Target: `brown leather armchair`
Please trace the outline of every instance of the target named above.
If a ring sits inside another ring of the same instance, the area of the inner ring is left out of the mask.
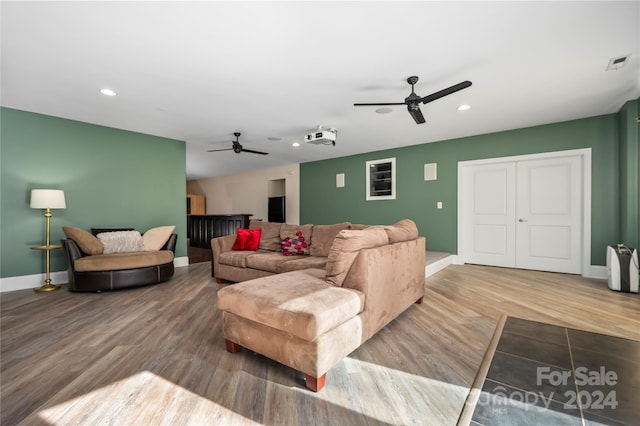
[[[161,263],[156,265],[125,269],[100,270],[96,271],[76,271],[74,267],[76,260],[89,255],[82,252],[76,242],[70,238],[62,240],[67,254],[68,266],[68,275],[69,279],[68,288],[71,291],[83,292],[90,291],[98,292],[106,290],[112,290],[146,285],[159,283],[170,279],[174,273],[174,266],[173,261]],[[177,234],[172,234],[166,243],[162,250],[169,250],[174,253],[177,240]]]

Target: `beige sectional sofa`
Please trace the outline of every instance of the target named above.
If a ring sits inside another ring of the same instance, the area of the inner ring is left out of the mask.
[[[327,256],[309,256],[308,262],[323,266],[277,273],[256,268],[227,265],[219,262],[227,243],[215,242],[214,256],[220,269],[214,268],[215,276],[235,280],[253,275],[253,279],[221,288],[218,292],[218,307],[223,313],[223,333],[228,352],[237,352],[243,346],[304,373],[307,387],[318,392],[324,385],[327,372],[341,360],[413,304],[422,302],[425,278],[425,238],[419,236],[414,223],[408,219],[391,226],[374,226],[358,230],[345,228],[337,232],[327,250]],[[269,258],[262,263],[245,261],[250,265],[260,265],[282,271],[295,266],[273,261],[274,252],[262,253]],[[329,227],[322,229],[329,234]]]

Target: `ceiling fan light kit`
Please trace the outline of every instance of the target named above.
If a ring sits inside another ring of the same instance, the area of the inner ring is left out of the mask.
[[[386,107],[376,108],[375,112],[379,114],[387,114],[392,112],[393,111],[392,108],[388,107]]]
[[[421,97],[415,93],[414,86],[418,80],[418,76],[412,76],[407,78],[407,83],[411,85],[411,94],[405,98],[404,102],[380,103],[354,103],[354,106],[379,106],[402,105],[406,105],[409,113],[417,124],[422,124],[426,121],[420,109],[420,103],[425,104],[431,102],[466,88],[473,84],[469,81],[464,81],[462,82],[426,96]],[[380,108],[375,111],[381,113],[380,111],[386,110],[384,108]]]

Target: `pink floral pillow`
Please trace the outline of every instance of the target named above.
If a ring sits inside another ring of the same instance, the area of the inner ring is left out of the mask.
[[[289,237],[285,237],[282,241],[280,246],[282,251],[283,255],[287,256],[298,255],[305,255],[309,254],[309,245],[306,241],[305,237],[303,236],[302,231],[298,230],[295,234],[295,236]]]

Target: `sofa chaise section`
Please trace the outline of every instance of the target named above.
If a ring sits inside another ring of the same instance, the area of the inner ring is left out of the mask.
[[[359,231],[346,230],[339,233],[329,255],[326,269],[313,268],[271,275],[227,286],[218,291],[218,308],[223,311],[223,333],[228,352],[236,352],[244,347],[303,372],[309,389],[317,392],[323,387],[328,371],[414,303],[421,303],[424,293],[425,271],[425,238],[417,236],[417,228],[406,240],[390,242],[382,226]]]

